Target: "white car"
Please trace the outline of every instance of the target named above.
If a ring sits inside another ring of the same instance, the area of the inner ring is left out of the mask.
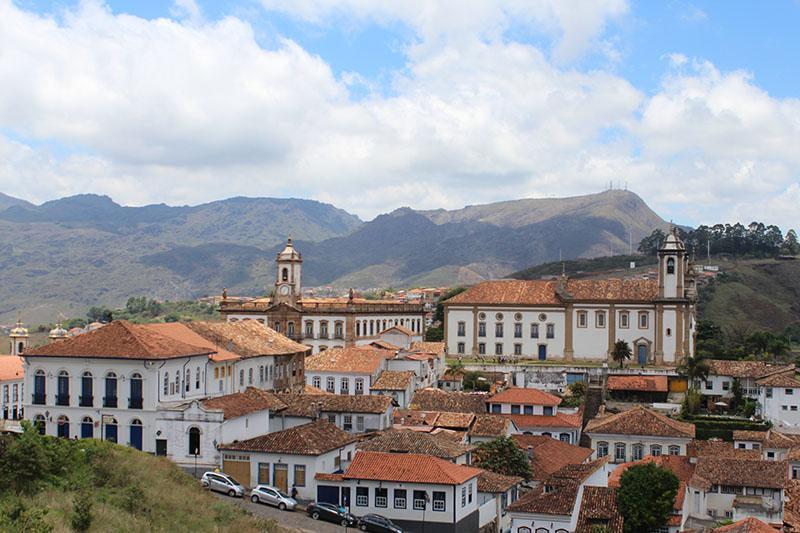
[[[275,506],[282,510],[294,510],[297,504],[296,500],[273,486],[260,484],[252,489],[250,499],[255,503],[262,503]]]
[[[210,472],[203,473],[201,480],[201,485],[205,488],[226,494],[232,497],[243,497],[245,494],[245,488],[237,481],[232,477],[224,473]]]

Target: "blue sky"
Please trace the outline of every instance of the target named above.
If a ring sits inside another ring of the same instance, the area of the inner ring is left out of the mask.
[[[462,205],[529,196],[558,196],[595,192],[611,181],[628,184],[665,217],[692,224],[755,218],[789,225],[800,196],[800,162],[794,148],[800,140],[800,71],[800,1],[696,1],[548,0],[521,5],[483,0],[397,3],[378,0],[75,1],[0,0],[0,39],[12,53],[0,58],[0,81],[6,88],[6,104],[0,103],[0,191],[37,201],[80,192],[106,193],[123,203],[196,203],[234,194],[310,197],[333,203],[368,218],[401,206],[458,208]]]

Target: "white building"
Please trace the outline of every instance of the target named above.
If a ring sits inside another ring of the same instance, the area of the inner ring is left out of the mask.
[[[640,460],[647,455],[657,456],[662,455],[687,455],[687,446],[695,437],[695,428],[693,424],[681,422],[640,406],[616,414],[596,417],[587,424],[583,432],[591,438],[591,446],[597,458],[610,457],[613,463],[621,463]]]
[[[178,404],[244,391],[250,386],[284,389],[303,388],[303,361],[308,349],[268,329],[255,324],[204,323],[136,325],[123,321],[116,321],[96,330],[25,351],[25,417],[37,424],[43,433],[68,438],[100,438],[128,445],[147,452],[173,457],[183,464],[192,427],[202,433],[201,425],[189,427],[179,442],[169,442],[176,435],[158,424],[166,423],[160,413],[174,408]]]
[[[471,464],[471,453],[474,447],[461,441],[446,433],[431,433],[415,431],[408,429],[391,429],[382,432],[373,437],[358,444],[357,449],[367,451],[383,451],[393,453],[411,453],[429,455],[453,462],[453,463],[467,465]]]
[[[636,364],[674,365],[694,353],[695,307],[695,278],[683,244],[673,231],[667,237],[659,252],[659,274],[657,280],[637,279],[569,279],[563,276],[555,280],[499,280],[480,283],[444,302],[445,312],[445,336],[448,354],[478,357],[531,358],[542,360],[579,361],[600,361],[609,359],[616,341],[625,340],[631,346]]]
[[[254,320],[267,325],[295,340],[312,347],[314,354],[332,347],[343,347],[368,344],[380,338],[381,333],[395,326],[406,328],[411,332],[411,341],[421,341],[425,326],[424,308],[422,304],[413,304],[387,300],[369,300],[355,297],[351,290],[348,298],[302,298],[302,258],[289,239],[284,250],[277,255],[274,296],[270,298],[229,298],[224,290],[219,312],[227,321]]]
[[[274,414],[271,426],[273,431],[286,429],[320,419],[324,419],[348,433],[360,433],[380,431],[391,427],[394,408],[391,397],[372,395],[368,396],[358,395],[312,394],[278,393],[276,397],[288,407]]]
[[[224,443],[219,446],[222,456],[221,469],[246,486],[254,486],[260,483],[272,485],[288,493],[292,486],[297,487],[299,499],[317,500],[317,474],[339,472],[349,464],[355,452],[356,438],[324,420],[321,420],[237,442]]]
[[[24,366],[22,357],[12,355],[0,355],[0,409],[2,409],[2,420],[18,420],[23,418],[24,410]]]
[[[765,431],[760,431],[738,430],[733,431],[733,445],[736,450],[756,450],[764,460],[781,461],[787,460],[791,450],[800,447],[800,435],[794,434],[785,434],[772,429]]]
[[[756,518],[768,523],[782,526],[787,472],[785,462],[708,457],[700,457],[697,463],[694,474],[687,485],[685,494],[683,520],[681,530],[709,527],[722,520],[738,521],[750,517]]]
[[[511,519],[507,512],[507,507],[518,499],[518,488],[523,481],[521,477],[501,475],[484,469],[479,475],[477,484],[479,511],[479,524],[481,528],[489,528],[496,533],[509,531],[511,524]]]
[[[314,355],[306,359],[305,364],[307,384],[333,394],[350,395],[369,395],[372,385],[386,368],[387,360],[395,356],[395,352],[364,347],[348,347],[346,348],[333,348]]]
[[[756,381],[777,374],[794,373],[794,365],[780,364],[774,364],[758,361],[724,360],[708,360],[709,373],[707,378],[698,389],[706,399],[706,403],[710,405],[725,398],[731,398],[733,394],[734,382],[738,381],[743,396],[756,399],[759,393]]]
[[[415,390],[415,373],[409,370],[401,371],[397,371],[385,370],[380,376],[371,386],[371,394],[391,396],[397,404],[398,408],[406,408],[410,402]]]
[[[477,479],[482,470],[468,466],[460,465],[428,455],[405,453],[398,454],[369,451],[358,451],[349,467],[340,475],[318,475],[318,500],[344,505],[351,512],[357,515],[373,513],[385,516],[404,529],[416,532],[423,527],[428,531],[455,533],[459,531],[479,531],[479,505]]]
[[[762,417],[771,422],[775,428],[800,428],[800,382],[794,376],[794,370],[784,373],[777,373],[758,379],[756,383],[758,393],[759,411]]]

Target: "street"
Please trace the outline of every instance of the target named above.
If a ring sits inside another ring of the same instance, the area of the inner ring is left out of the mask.
[[[252,502],[246,498],[231,498],[225,495],[218,493],[214,493],[222,500],[237,504],[243,507],[255,515],[265,518],[274,520],[280,525],[286,528],[307,533],[335,533],[354,532],[359,531],[355,528],[346,528],[328,522],[312,520],[303,510],[291,511],[281,511],[274,507],[262,504],[257,504]]]

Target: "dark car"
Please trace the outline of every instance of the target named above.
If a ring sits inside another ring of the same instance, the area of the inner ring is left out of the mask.
[[[363,516],[359,519],[358,526],[362,531],[377,533],[403,533],[403,529],[392,523],[389,519],[377,514],[368,514]]]
[[[343,511],[335,505],[328,503],[316,502],[308,504],[307,510],[308,515],[313,519],[318,520],[323,520],[339,524],[348,527],[355,527],[358,522],[357,518],[353,515]]]

